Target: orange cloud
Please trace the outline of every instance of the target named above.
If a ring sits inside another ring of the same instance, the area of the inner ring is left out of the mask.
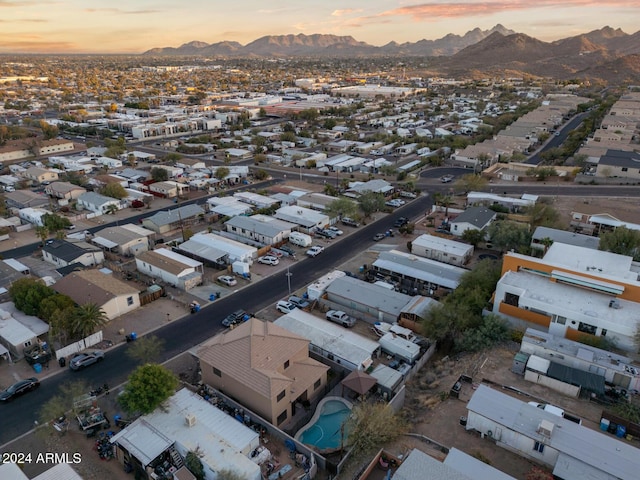
[[[337,9],[332,12],[331,15],[332,16],[338,17],[356,13],[359,13],[363,11],[362,9]]]
[[[605,1],[583,0],[539,0],[535,3],[528,0],[517,0],[509,1],[505,0],[493,1],[463,1],[440,3],[426,3],[398,8],[382,12],[376,15],[360,18],[365,21],[378,19],[382,17],[409,16],[415,21],[423,21],[435,18],[449,18],[486,15],[510,11],[554,7],[558,8],[577,7],[625,7],[640,8],[640,0],[615,0]]]

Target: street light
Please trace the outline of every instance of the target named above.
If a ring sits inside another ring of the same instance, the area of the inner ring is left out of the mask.
[[[291,294],[291,276],[293,275],[289,270],[289,266],[287,266],[287,273],[286,273],[288,285],[288,290],[290,296]]]

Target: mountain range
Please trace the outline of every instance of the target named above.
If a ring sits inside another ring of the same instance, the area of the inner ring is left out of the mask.
[[[154,48],[142,54],[148,56],[201,56],[222,58],[245,57],[267,58],[308,57],[425,57],[428,70],[435,75],[485,75],[508,72],[513,75],[530,75],[563,79],[578,78],[617,83],[640,84],[640,31],[631,34],[609,27],[551,42],[545,42],[521,33],[517,33],[499,24],[489,30],[473,29],[462,36],[451,34],[436,40],[423,40],[401,44],[394,42],[378,47],[357,40],[350,36],[314,34],[264,36],[244,46],[237,42],[226,41],[212,44],[195,41],[178,47]]]

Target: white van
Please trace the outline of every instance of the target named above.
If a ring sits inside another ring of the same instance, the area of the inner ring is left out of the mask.
[[[291,232],[289,236],[289,242],[295,245],[302,247],[308,247],[313,243],[312,237],[306,234],[299,232]]]

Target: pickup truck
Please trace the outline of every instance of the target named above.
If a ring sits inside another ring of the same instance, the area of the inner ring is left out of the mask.
[[[346,312],[335,310],[331,310],[326,313],[326,319],[335,323],[339,323],[344,327],[354,327],[356,320],[345,313]]]

